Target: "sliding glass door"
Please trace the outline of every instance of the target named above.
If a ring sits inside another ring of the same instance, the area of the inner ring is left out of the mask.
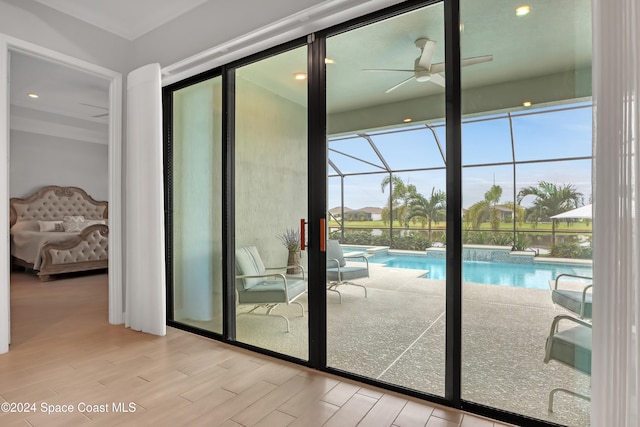
[[[493,55],[490,63],[462,67],[462,123],[463,202],[464,206],[462,396],[465,400],[564,425],[587,426],[590,420],[590,402],[579,396],[590,396],[590,379],[579,349],[582,340],[591,348],[590,311],[584,316],[566,309],[555,293],[557,285],[564,296],[578,295],[591,282],[581,277],[591,277],[591,218],[590,214],[592,151],[591,62],[591,2],[587,0],[565,2],[539,1],[517,7],[492,10],[489,17],[484,2],[465,0],[461,2],[461,48],[462,63],[480,55]],[[573,336],[572,343],[563,342],[565,359],[551,354],[547,337],[557,331]],[[583,208],[585,215],[570,213],[577,208]],[[552,394],[553,408],[549,401],[553,389],[563,389]],[[561,319],[556,328],[552,326],[556,317]],[[477,85],[478,80],[492,84]]]
[[[223,317],[222,289],[222,122],[221,77],[214,77],[194,84],[189,84],[172,92],[166,101],[173,106],[172,119],[172,142],[167,156],[172,168],[169,174],[171,211],[170,249],[172,262],[167,271],[172,272],[171,283],[173,320],[211,332],[222,333]]]
[[[328,174],[329,202],[329,237],[339,243],[347,257],[346,268],[368,265],[369,277],[333,281],[337,286],[327,296],[327,363],[329,367],[388,383],[443,397],[445,389],[445,277],[430,267],[428,263],[443,263],[445,258],[446,158],[444,147],[444,7],[439,3],[327,38],[327,124],[329,159]],[[333,267],[331,257],[327,253],[327,268]]]
[[[449,2],[407,3],[225,65],[217,73],[173,86],[164,93],[171,123],[167,137],[170,298],[172,324],[321,370],[358,379],[513,423],[588,425],[590,403],[578,395],[590,395],[589,374],[575,361],[556,362],[545,349],[548,335],[571,327],[551,328],[557,316],[573,317],[590,329],[589,315],[567,311],[554,295],[558,275],[582,276],[560,283],[571,290],[582,289],[591,271],[591,217],[572,213],[591,202],[591,91],[590,0],[540,1],[531,6],[505,9],[503,2],[462,0]],[[548,406],[550,392],[558,387],[571,392],[555,392],[553,412]]]
[[[303,46],[236,68],[235,73],[234,180],[235,238],[236,276],[257,276],[235,279],[237,301],[236,318],[236,340],[241,342],[301,359],[308,359],[308,315],[307,292],[308,276],[306,251],[301,251],[301,240],[304,229],[301,224],[307,217],[307,47]]]

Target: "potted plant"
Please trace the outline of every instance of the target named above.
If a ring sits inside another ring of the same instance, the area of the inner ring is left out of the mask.
[[[286,229],[285,232],[277,236],[281,241],[288,251],[287,269],[286,274],[297,274],[301,272],[300,263],[300,245],[301,239],[299,230],[293,229]]]

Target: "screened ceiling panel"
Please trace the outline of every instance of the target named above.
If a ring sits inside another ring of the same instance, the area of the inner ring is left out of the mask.
[[[445,167],[445,162],[433,133],[426,127],[419,128],[395,133],[376,134],[371,136],[372,140],[392,170],[411,170],[415,169]]]
[[[376,172],[386,170],[383,163],[367,139],[361,136],[356,135],[351,137],[329,140],[329,159],[334,162],[341,172],[346,174],[362,172]]]
[[[579,108],[559,111],[551,111],[539,114],[516,116],[512,117],[515,146],[516,161],[552,159],[578,157],[590,157],[592,153],[592,108]]]
[[[510,126],[508,118],[500,119],[477,121],[463,123],[462,130],[462,159],[463,165],[492,164],[492,163],[513,162]]]

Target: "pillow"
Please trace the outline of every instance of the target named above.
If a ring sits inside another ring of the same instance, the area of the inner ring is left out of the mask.
[[[61,222],[65,232],[79,232],[92,225],[99,224],[104,224],[107,222],[104,220],[96,220],[78,221],[70,220],[72,221],[67,221]],[[67,218],[69,217],[64,217]]]
[[[63,226],[63,221],[38,221],[39,227],[39,231],[42,232],[64,232],[65,230]]]
[[[81,230],[80,225],[83,223],[72,221],[64,221],[63,223],[63,227],[65,232],[80,232]]]
[[[63,219],[64,222],[83,222],[85,219],[83,215],[78,215],[80,216],[64,216]]]
[[[11,228],[11,233],[25,231],[39,231],[40,228],[37,220],[22,220],[24,221],[19,221],[14,224]]]

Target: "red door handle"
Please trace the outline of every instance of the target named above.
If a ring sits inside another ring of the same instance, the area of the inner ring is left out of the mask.
[[[326,222],[325,218],[321,218],[320,221],[320,251],[325,253],[326,249]]]
[[[303,217],[300,221],[300,248],[303,252],[304,251],[306,246],[305,237],[305,225],[306,223],[304,218]]]

